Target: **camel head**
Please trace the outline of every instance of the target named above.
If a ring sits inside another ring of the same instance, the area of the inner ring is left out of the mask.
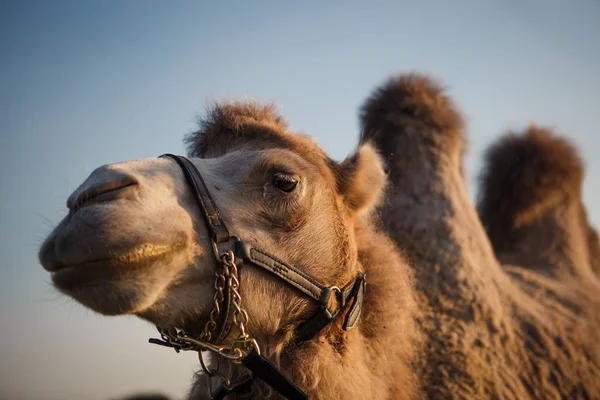
[[[192,331],[200,331],[212,310],[216,262],[208,231],[194,192],[187,182],[181,169],[173,159],[158,157],[105,165],[97,169],[72,193],[67,202],[68,214],[45,240],[39,252],[40,262],[49,273],[56,288],[85,306],[104,315],[134,314],[162,327],[176,326]],[[380,158],[369,144],[362,145],[356,153],[340,163],[330,160],[317,145],[305,136],[288,133],[285,123],[270,107],[243,103],[216,105],[201,122],[199,131],[187,136],[190,160],[201,174],[230,232],[292,265],[314,279],[324,284],[344,287],[362,270],[357,258],[356,231],[376,205],[383,189],[385,178]],[[248,326],[257,337],[287,332],[316,309],[314,302],[273,275],[251,265],[240,268],[240,291],[244,306],[250,317]]]

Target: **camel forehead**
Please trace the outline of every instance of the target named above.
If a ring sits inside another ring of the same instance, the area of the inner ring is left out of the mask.
[[[192,153],[191,156],[206,158],[219,157],[234,152],[239,153],[271,150],[270,155],[276,159],[278,152],[295,154],[313,165],[325,168],[327,167],[328,158],[321,148],[308,137],[286,133],[282,133],[268,129],[256,130],[258,129],[248,129],[242,134],[233,134],[226,132],[222,132],[218,134],[207,135],[203,140],[203,150],[200,154]]]
[[[228,153],[221,157],[212,159],[196,159],[202,164],[210,166],[210,174],[216,179],[223,179],[230,182],[229,176],[234,179],[231,183],[269,180],[275,173],[283,173],[297,176],[311,184],[324,185],[336,190],[336,183],[331,170],[322,162],[315,163],[298,153],[288,148],[280,148],[252,149],[246,149],[238,150]]]
[[[318,145],[308,138],[287,134],[288,137],[274,137],[278,140],[271,140],[261,137],[245,136],[241,142],[228,143],[225,152],[222,144],[217,143],[215,148],[220,151],[212,153],[204,153],[216,158],[223,158],[226,163],[235,163],[234,169],[240,169],[249,168],[253,171],[260,170],[266,170],[270,168],[281,169],[281,172],[294,173],[311,176],[320,176],[328,183],[335,186],[335,174],[334,169],[336,164],[328,158]]]

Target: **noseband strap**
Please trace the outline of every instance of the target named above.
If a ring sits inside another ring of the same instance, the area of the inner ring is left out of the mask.
[[[229,241],[231,237],[227,228],[219,213],[215,203],[202,176],[192,162],[185,157],[169,154],[165,154],[159,157],[169,157],[176,161],[182,170],[188,183],[194,190],[200,208],[207,227],[209,229],[212,240],[217,244]]]
[[[335,286],[329,287],[318,282],[301,270],[262,250],[251,246],[229,232],[217,209],[216,204],[201,174],[191,161],[184,157],[171,154],[165,154],[159,157],[173,159],[181,168],[188,183],[194,190],[198,204],[210,234],[217,261],[221,263],[218,245],[235,239],[233,252],[236,265],[251,264],[267,271],[319,303],[320,307],[314,315],[300,324],[296,330],[294,341],[299,343],[312,339],[322,329],[333,321],[347,305],[351,303],[342,325],[343,330],[351,330],[360,318],[366,282],[363,274],[359,274],[356,279],[342,288]],[[252,373],[252,377],[241,379],[239,384],[222,385],[213,395],[215,399],[246,388],[254,378],[259,378],[288,399],[306,399],[306,395],[265,358],[261,354],[255,340],[255,347],[245,354],[241,361]],[[216,342],[207,348],[215,347],[226,337],[232,326],[229,322],[230,312],[226,311],[221,319]],[[193,348],[185,348],[178,343],[167,342],[151,339],[152,343],[162,344],[181,350],[188,350]],[[227,294],[232,290],[228,286],[223,300],[226,310],[231,309],[232,296]]]

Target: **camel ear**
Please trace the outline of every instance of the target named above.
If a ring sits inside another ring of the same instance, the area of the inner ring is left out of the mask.
[[[345,204],[353,211],[357,213],[361,213],[369,211],[377,205],[383,196],[384,189],[387,177],[384,168],[383,160],[371,143],[368,142],[361,145],[357,152],[339,164],[339,172],[337,181],[339,193],[343,196]]]

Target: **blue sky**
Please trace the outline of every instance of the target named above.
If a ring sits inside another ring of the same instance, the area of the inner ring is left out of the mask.
[[[56,293],[37,260],[36,252],[46,234],[66,214],[65,199],[94,168],[106,163],[184,151],[182,136],[194,129],[197,114],[202,114],[209,100],[247,97],[276,101],[293,128],[311,134],[332,157],[342,159],[356,144],[358,133],[357,109],[372,89],[392,73],[415,70],[439,76],[467,117],[470,143],[467,161],[469,193],[473,198],[483,150],[507,128],[522,128],[531,121],[555,127],[574,142],[586,160],[587,176],[584,197],[595,226],[600,225],[600,173],[598,126],[600,105],[600,2],[591,0],[484,1],[336,2],[225,2],[136,0],[124,1],[0,1],[0,236],[0,399],[109,399],[138,390],[157,390],[181,398],[198,363],[192,354],[180,354],[145,343],[154,333],[153,327],[132,317],[106,318],[95,314]]]

